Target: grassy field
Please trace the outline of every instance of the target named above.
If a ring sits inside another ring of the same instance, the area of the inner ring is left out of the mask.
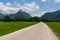
[[[46,24],[54,31],[52,32],[56,32],[55,33],[60,39],[60,22],[46,22]]]
[[[13,32],[18,30],[32,25],[38,23],[36,22],[0,22],[0,36]]]

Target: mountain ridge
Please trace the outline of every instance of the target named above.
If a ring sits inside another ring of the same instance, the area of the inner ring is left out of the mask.
[[[28,13],[24,11],[20,10],[16,13],[14,14],[10,14],[8,15],[12,18],[31,18],[32,16]],[[0,13],[0,18],[4,18],[5,15],[2,13]]]
[[[59,10],[52,12],[48,12],[44,14],[41,18],[44,19],[51,21],[60,21],[60,10]]]

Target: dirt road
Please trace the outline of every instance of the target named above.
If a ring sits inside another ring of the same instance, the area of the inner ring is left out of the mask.
[[[0,37],[0,40],[58,40],[58,39],[48,26],[44,23],[42,22],[41,22],[37,24],[23,29],[17,31],[7,35]]]

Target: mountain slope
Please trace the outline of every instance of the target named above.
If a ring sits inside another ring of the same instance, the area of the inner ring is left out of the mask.
[[[54,12],[49,12],[44,14],[41,18],[44,19],[51,21],[60,21],[60,10],[58,10]]]
[[[24,11],[20,10],[15,14],[10,14],[10,17],[13,18],[31,18],[31,15],[28,13]]]
[[[0,18],[3,18],[4,16],[1,12],[0,14]]]

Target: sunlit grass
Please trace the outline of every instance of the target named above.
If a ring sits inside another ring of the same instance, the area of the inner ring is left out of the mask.
[[[54,33],[55,31],[55,33],[60,39],[60,22],[46,22],[47,25],[51,28]]]
[[[0,22],[0,36],[11,33],[12,32],[16,31],[21,29],[32,25],[38,23],[36,22]]]

